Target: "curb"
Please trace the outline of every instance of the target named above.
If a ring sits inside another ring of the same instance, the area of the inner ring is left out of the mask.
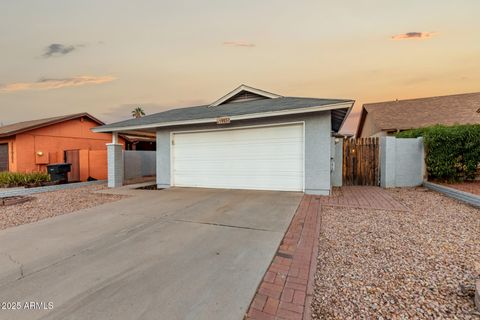
[[[20,196],[24,196],[38,193],[54,191],[61,190],[78,188],[98,184],[102,184],[106,182],[106,180],[100,180],[96,181],[82,182],[76,183],[66,184],[47,186],[43,187],[29,188],[25,188],[12,190],[0,191],[0,198],[7,197]]]
[[[480,196],[475,195],[467,192],[462,191],[452,188],[443,186],[432,182],[424,181],[423,186],[429,189],[436,191],[456,200],[466,203],[475,207],[480,208]]]

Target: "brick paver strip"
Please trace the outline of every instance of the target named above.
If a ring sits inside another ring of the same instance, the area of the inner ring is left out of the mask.
[[[315,251],[318,247],[317,240],[317,235],[319,231],[320,213],[320,197],[316,196],[305,195],[302,200],[280,246],[253,299],[246,317],[248,319],[303,319],[304,315],[311,313],[305,310],[310,308],[311,296],[313,292],[313,278],[315,267],[311,257],[316,257]]]
[[[384,190],[378,187],[344,187],[335,190],[332,196],[319,196],[305,195],[302,200],[283,239],[271,264],[258,288],[245,319],[268,320],[280,319],[303,320],[311,320],[311,305],[314,288],[314,276],[317,268],[316,264],[318,253],[318,238],[320,233],[321,219],[321,206],[333,206],[408,211],[409,209],[394,199]]]

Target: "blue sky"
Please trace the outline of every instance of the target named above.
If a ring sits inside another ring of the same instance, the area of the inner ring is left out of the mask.
[[[109,122],[129,117],[133,106],[141,105],[149,113],[176,107],[208,103],[242,83],[284,95],[357,99],[357,107],[366,102],[480,91],[480,1],[470,0],[449,1],[443,0],[406,1],[370,0],[314,1],[118,1],[27,1],[18,0],[0,2],[0,121],[4,123],[85,111]]]

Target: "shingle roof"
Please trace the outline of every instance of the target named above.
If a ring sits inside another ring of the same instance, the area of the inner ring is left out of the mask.
[[[57,123],[78,118],[83,117],[87,117],[100,125],[105,124],[99,120],[87,113],[78,113],[74,114],[54,117],[35,120],[20,122],[4,126],[0,126],[0,137],[11,136],[23,132],[43,127]]]
[[[403,100],[365,104],[361,113],[367,112],[369,117],[371,117],[376,127],[381,130],[403,130],[424,127],[439,124],[447,125],[462,124],[480,124],[480,92],[472,93]],[[360,135],[362,128],[362,123],[361,121],[358,132]],[[363,113],[362,117],[367,116]]]
[[[208,105],[174,109],[159,113],[154,114],[139,118],[127,120],[106,125],[99,127],[102,131],[110,129],[120,129],[122,128],[181,121],[207,119],[227,116],[227,117],[268,112],[292,110],[304,108],[324,106],[341,103],[353,103],[353,100],[333,99],[321,99],[293,97],[279,97],[281,98],[265,99],[225,104],[212,107]]]

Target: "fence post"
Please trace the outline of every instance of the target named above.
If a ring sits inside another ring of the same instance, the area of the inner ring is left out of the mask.
[[[337,187],[342,186],[343,174],[343,139],[332,137],[332,152],[331,156],[333,168],[331,176],[331,180],[332,186]]]
[[[421,170],[422,178],[425,182],[428,178],[428,175],[426,165],[426,155],[424,141],[423,137],[418,137],[417,140],[418,138],[421,148],[421,160],[422,166]]]

